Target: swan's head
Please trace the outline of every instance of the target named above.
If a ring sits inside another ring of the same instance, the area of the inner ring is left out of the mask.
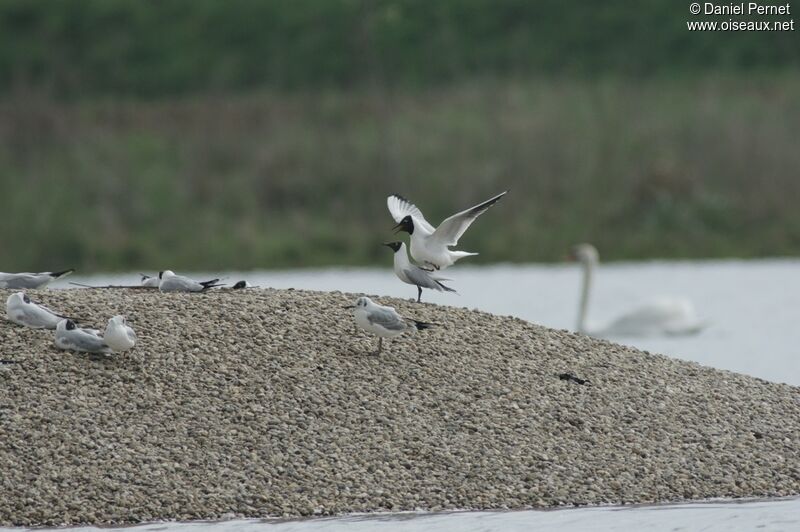
[[[390,248],[395,252],[399,251],[400,250],[402,245],[404,245],[400,242],[390,242],[388,243],[384,243],[383,245],[388,247]]]
[[[402,231],[404,231],[412,235],[414,231],[414,224],[411,215],[406,215],[397,225],[392,228],[395,229],[395,233]]]
[[[588,263],[596,263],[599,259],[599,254],[597,250],[593,245],[586,243],[581,243],[572,247],[569,257],[571,259],[585,264]]]

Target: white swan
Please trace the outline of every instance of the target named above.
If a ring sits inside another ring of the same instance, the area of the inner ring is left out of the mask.
[[[633,337],[667,335],[687,335],[699,333],[708,323],[698,318],[692,302],[684,298],[666,298],[655,300],[619,317],[603,328],[595,328],[587,326],[588,302],[593,272],[599,261],[599,254],[594,246],[585,243],[577,245],[572,249],[571,258],[580,262],[583,269],[583,279],[577,323],[577,331],[591,336],[608,337]]]

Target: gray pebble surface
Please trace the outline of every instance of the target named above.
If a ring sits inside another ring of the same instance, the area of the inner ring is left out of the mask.
[[[104,329],[108,317],[125,313],[140,339],[134,350],[106,359],[55,349],[52,331],[30,330],[0,320],[0,359],[18,361],[0,370],[0,526],[43,526],[248,517],[324,515],[375,511],[519,508],[678,501],[715,497],[774,497],[800,493],[800,388],[765,381],[479,311],[375,297],[409,317],[441,325],[436,328],[384,342],[384,353],[372,355],[377,338],[355,330],[351,311],[340,307],[356,300],[353,294],[264,289],[164,295],[154,290],[95,290],[29,291],[33,299],[85,320],[82,325]],[[566,372],[590,381],[584,384],[558,378]],[[0,289],[2,301],[12,292]]]

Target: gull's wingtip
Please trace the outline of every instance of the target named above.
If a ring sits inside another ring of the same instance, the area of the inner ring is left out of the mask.
[[[401,202],[408,203],[410,203],[410,200],[409,200],[404,196],[398,193],[393,193],[387,197],[387,202],[392,201],[390,200],[395,199]]]
[[[57,279],[68,275],[74,272],[76,270],[74,269],[66,269],[68,270],[64,270],[55,272],[51,272],[49,275],[55,279]]]

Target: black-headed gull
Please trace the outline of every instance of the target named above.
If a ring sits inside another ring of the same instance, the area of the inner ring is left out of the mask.
[[[63,319],[57,324],[54,343],[60,349],[92,353],[113,354],[112,350],[106,343],[97,331],[79,328],[74,321],[67,319]]]
[[[398,278],[405,283],[415,285],[418,290],[418,295],[417,302],[421,302],[422,287],[438,291],[457,292],[444,284],[441,282],[450,280],[436,276],[414,264],[408,258],[405,243],[399,242],[392,242],[384,244],[389,247],[394,251],[394,271]]]
[[[17,324],[36,329],[46,329],[55,330],[58,322],[68,317],[59,314],[50,309],[31,300],[29,296],[22,292],[18,292],[11,295],[7,298],[6,308],[8,319]]]
[[[158,288],[160,283],[160,278],[157,276],[151,276],[141,273],[138,274],[141,276],[141,286],[148,288]]]
[[[219,284],[219,278],[206,281],[199,282],[190,278],[178,275],[168,269],[159,273],[160,282],[159,285],[160,292],[202,292],[220,285]]]
[[[70,269],[56,272],[49,272],[31,273],[27,272],[19,273],[4,273],[0,272],[0,288],[13,289],[37,289],[43,287],[52,282],[73,273],[75,269]]]
[[[135,332],[128,324],[124,316],[118,315],[109,319],[104,336],[104,340],[108,346],[116,352],[127,351],[135,346],[137,339]]]
[[[459,239],[476,218],[486,211],[509,191],[506,191],[486,201],[449,217],[435,228],[426,220],[419,209],[408,200],[396,194],[387,197],[387,206],[397,225],[393,228],[399,231],[404,231],[410,233],[410,254],[418,264],[430,266],[438,270],[450,266],[463,257],[477,255],[478,253],[459,251],[451,251],[448,247],[457,245]]]
[[[418,321],[400,316],[393,307],[378,305],[365,295],[357,299],[355,306],[349,306],[345,308],[354,308],[354,315],[357,326],[379,337],[377,349],[374,354],[379,354],[382,349],[382,339],[395,337],[407,331],[423,330],[431,327],[435,324]]]

